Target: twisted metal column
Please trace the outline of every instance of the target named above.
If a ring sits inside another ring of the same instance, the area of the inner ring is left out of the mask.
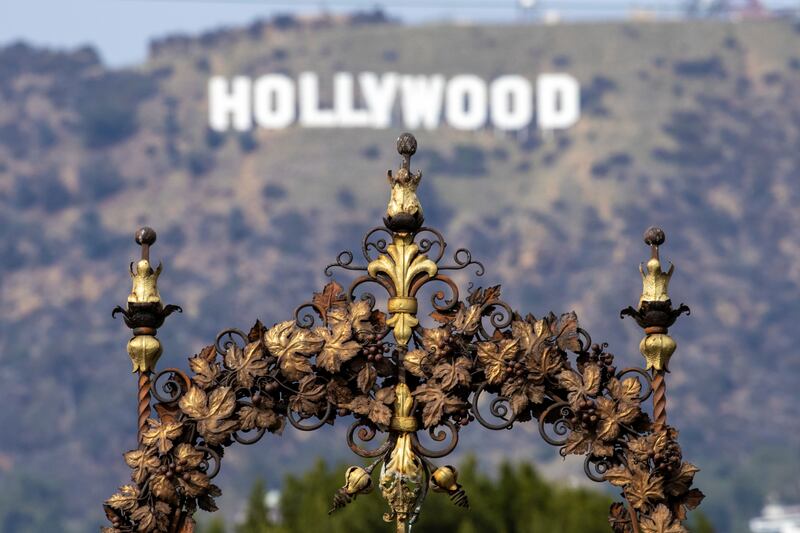
[[[667,419],[666,404],[667,406],[665,372],[656,370],[653,373],[652,385],[653,389],[654,426],[657,432],[661,430],[666,426]]]
[[[142,439],[142,435],[147,425],[147,421],[150,417],[151,411],[151,396],[150,389],[151,387],[150,372],[139,371],[138,388],[138,423],[137,440],[141,445]]]

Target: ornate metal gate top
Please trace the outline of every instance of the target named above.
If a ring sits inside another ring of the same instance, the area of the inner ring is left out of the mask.
[[[296,310],[294,318],[267,328],[258,321],[248,333],[235,329],[224,330],[213,343],[189,359],[191,376],[173,367],[152,375],[162,350],[155,331],[178,306],[163,305],[156,284],[162,268],[152,269],[148,250],[156,239],[155,231],[144,227],[135,236],[143,255],[131,272],[133,287],[126,308],[116,307],[134,333],[127,350],[139,375],[139,447],[125,454],[133,479],[104,503],[112,532],[191,532],[197,507],[214,512],[220,491],[211,481],[219,471],[224,448],[234,443],[253,444],[267,433],[281,434],[286,424],[305,432],[352,418],[346,440],[355,454],[369,460],[367,467],[353,466],[345,472],[345,484],[333,497],[332,512],[372,489],[377,467],[377,486],[389,505],[384,519],[396,522],[398,533],[411,530],[429,490],[447,493],[457,506],[469,506],[455,468],[434,463],[456,448],[460,428],[474,421],[494,431],[536,419],[542,438],[565,454],[584,454],[586,475],[621,488],[624,501],[611,506],[609,521],[614,532],[684,532],[685,511],[698,506],[704,495],[691,487],[696,467],[683,461],[676,430],[666,424],[665,373],[675,345],[667,330],[688,307],[673,308],[667,290],[673,267],[664,273],[658,252],[666,237],[658,227],[645,232],[652,256],[642,269],[643,291],[639,304],[621,312],[634,318],[645,334],[640,346],[647,368],[617,369],[606,344],[593,344],[573,312],[539,318],[514,312],[501,298],[500,287],[471,288],[464,300],[448,272],[470,268],[480,277],[485,269],[463,248],[446,260],[447,245],[440,232],[424,226],[423,212],[415,192],[422,176],[410,168],[417,140],[404,133],[396,143],[403,163],[395,175],[389,170],[391,194],[383,226],[367,232],[361,247],[362,263],[346,250],[324,271],[330,276],[335,268],[355,273],[347,289],[333,281]],[[421,325],[418,295],[430,290],[430,319]],[[376,298],[361,286],[369,284],[385,291],[386,311],[379,310]],[[641,408],[652,395],[653,417]],[[425,445],[419,437],[425,432],[433,444]]]

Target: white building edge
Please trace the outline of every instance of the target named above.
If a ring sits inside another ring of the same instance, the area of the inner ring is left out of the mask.
[[[800,533],[800,505],[787,506],[776,503],[768,503],[764,508],[761,516],[751,519],[749,525],[751,533]]]

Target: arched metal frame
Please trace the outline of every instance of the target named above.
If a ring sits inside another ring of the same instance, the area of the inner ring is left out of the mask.
[[[395,176],[388,172],[392,191],[384,226],[368,231],[361,246],[362,263],[352,251],[344,251],[324,270],[329,277],[337,270],[354,273],[347,288],[333,281],[294,311],[294,318],[267,328],[258,321],[248,332],[226,328],[210,345],[189,359],[190,374],[174,368],[154,372],[161,349],[155,330],[177,306],[163,306],[157,288],[158,270],[149,265],[149,249],[157,236],[147,227],[136,233],[143,257],[130,272],[134,283],[126,308],[117,307],[134,334],[127,347],[139,377],[139,447],[125,454],[134,484],[124,486],[103,505],[113,532],[193,532],[196,508],[214,512],[220,491],[212,482],[221,467],[224,448],[234,443],[253,444],[268,433],[280,434],[287,424],[302,432],[350,420],[345,440],[355,454],[372,462],[347,469],[344,486],[333,496],[332,512],[373,489],[374,468],[381,466],[377,483],[389,507],[384,519],[396,522],[398,532],[408,532],[419,515],[428,489],[447,493],[457,506],[469,506],[454,467],[433,464],[456,449],[460,428],[474,422],[494,431],[535,420],[543,439],[564,454],[582,454],[587,477],[621,487],[623,501],[611,505],[609,523],[615,532],[682,531],[687,509],[696,508],[704,495],[690,486],[698,469],[683,460],[676,430],[666,424],[666,366],[676,346],[666,331],[687,307],[673,309],[666,290],[673,269],[662,272],[658,251],[665,235],[654,227],[644,236],[653,253],[642,271],[643,291],[638,307],[625,309],[646,332],[640,346],[648,367],[617,370],[606,344],[594,344],[573,313],[539,318],[514,312],[501,298],[499,285],[480,289],[471,284],[464,299],[448,272],[467,269],[480,278],[485,268],[463,247],[449,256],[443,235],[426,226],[415,192],[422,174],[410,172],[410,159],[417,147],[414,138],[406,133],[397,140],[403,163]],[[365,290],[368,284],[385,292],[388,299],[385,310],[377,309],[375,295]],[[430,314],[420,324],[419,297],[426,292]],[[652,396],[653,417],[642,409]],[[425,432],[433,448],[420,441],[420,432]]]

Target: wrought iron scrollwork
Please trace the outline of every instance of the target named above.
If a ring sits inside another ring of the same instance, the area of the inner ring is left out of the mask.
[[[660,230],[647,233],[654,254],[643,274],[644,290],[639,307],[628,311],[646,331],[640,348],[649,367],[617,370],[606,344],[594,344],[573,313],[535,317],[518,313],[502,300],[500,285],[482,288],[469,285],[467,298],[461,300],[458,285],[444,272],[475,267],[475,276],[483,276],[485,267],[464,248],[456,249],[450,264],[442,263],[448,246],[440,232],[426,226],[416,190],[422,175],[409,167],[417,142],[406,134],[397,141],[403,162],[396,174],[388,173],[392,192],[383,226],[368,231],[360,247],[365,264],[356,264],[353,252],[343,251],[324,271],[330,277],[335,269],[356,273],[346,288],[333,281],[295,310],[292,318],[267,328],[258,320],[248,333],[235,328],[223,330],[210,345],[189,359],[192,377],[175,368],[160,371],[150,383],[148,365],[160,351],[160,344],[149,339],[156,331],[144,328],[130,350],[142,367],[139,401],[140,447],[125,454],[135,485],[127,485],[104,505],[113,531],[183,531],[196,508],[212,509],[220,490],[210,482],[219,471],[224,448],[234,443],[253,444],[269,433],[278,434],[287,426],[309,432],[343,418],[351,421],[345,440],[355,455],[374,460],[368,467],[354,466],[347,470],[344,486],[333,496],[333,511],[373,489],[371,472],[381,465],[379,488],[390,507],[384,518],[398,521],[398,531],[406,531],[416,521],[428,489],[448,494],[455,505],[468,506],[467,496],[452,466],[437,466],[431,461],[449,455],[458,445],[460,428],[475,421],[492,431],[535,420],[542,439],[565,455],[583,455],[585,475],[596,481],[607,481],[621,488],[626,502],[612,506],[613,527],[616,533],[639,533],[639,523],[655,515],[673,531],[684,531],[680,525],[685,509],[696,507],[703,495],[691,486],[696,467],[684,461],[675,430],[666,424],[665,368],[675,347],[666,330],[686,308],[672,309],[665,290],[672,271],[662,272],[656,248],[665,240]],[[148,265],[143,264],[139,282],[142,295],[154,297],[155,283]],[[429,317],[419,313],[418,295],[431,288]],[[387,307],[378,309],[376,296],[361,287],[367,284],[380,288]],[[653,421],[642,408],[653,397]],[[149,418],[151,394],[158,416]]]
[[[371,442],[379,434],[374,425],[362,420],[356,420],[351,424],[346,436],[348,445],[353,452],[359,456],[365,458],[371,458],[380,457],[386,454],[389,450],[393,443],[391,437],[387,436],[385,440],[376,448],[372,450],[365,448],[356,441],[356,437],[359,442],[366,443]]]
[[[559,402],[553,404],[549,407],[540,415],[538,423],[540,435],[549,445],[560,447],[568,443],[569,436],[573,429],[571,421],[574,417],[574,413],[568,403],[564,402]],[[550,429],[555,436],[548,434],[548,428]],[[566,453],[561,454],[566,455]]]
[[[184,372],[176,368],[167,368],[157,373],[151,382],[151,394],[156,401],[165,404],[176,403],[191,386],[191,380]]]
[[[233,328],[229,328],[220,332],[217,336],[214,345],[218,354],[224,356],[230,348],[235,347],[241,348],[244,345],[239,345],[235,339],[237,336],[243,343],[247,343],[247,335],[239,329]],[[223,340],[226,338],[227,336],[227,340]]]
[[[484,427],[491,430],[511,429],[514,423],[514,416],[510,413],[509,398],[502,396],[497,396],[489,400],[489,412],[494,418],[503,421],[494,423],[489,421],[480,410],[480,404],[483,393],[486,391],[488,384],[484,382],[480,384],[473,395],[471,411],[476,420]]]

